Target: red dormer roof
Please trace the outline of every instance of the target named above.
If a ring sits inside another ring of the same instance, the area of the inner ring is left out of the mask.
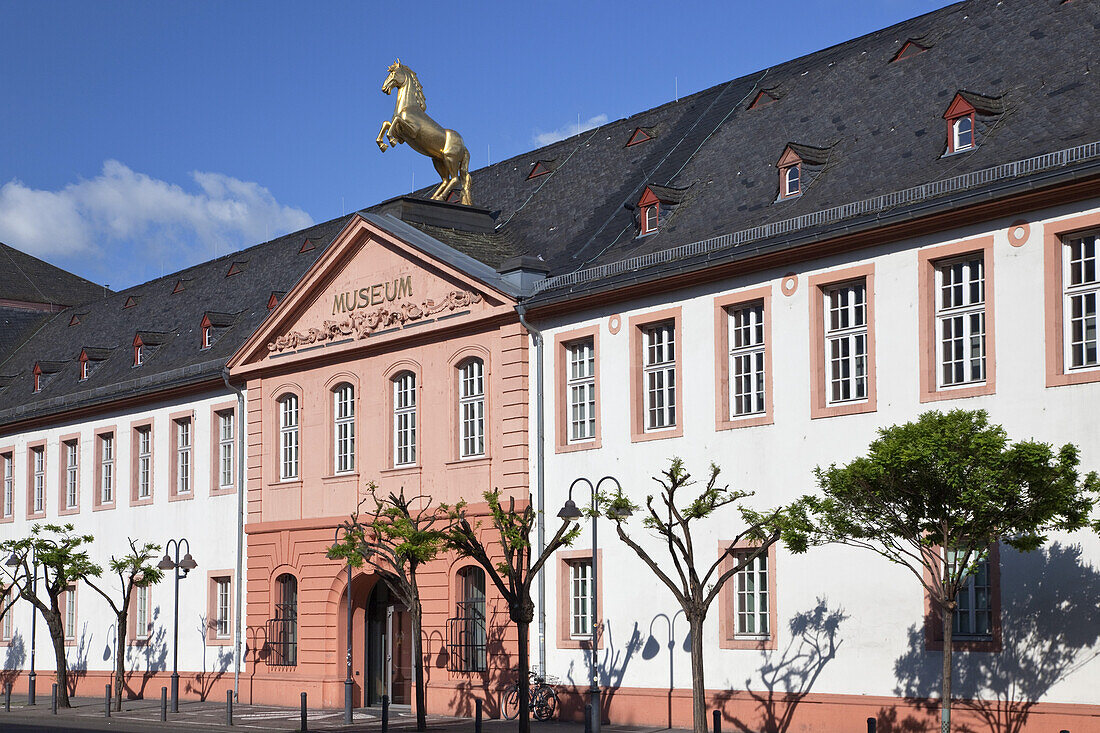
[[[754,98],[752,102],[749,104],[748,109],[756,109],[770,104],[778,100],[778,95],[769,90],[761,90]]]
[[[299,254],[311,251],[315,249],[315,245],[311,239],[307,238],[303,242],[299,250]]]
[[[123,307],[128,308],[136,306],[138,302],[137,298],[134,296],[129,296],[125,302]]]
[[[642,143],[650,140],[654,137],[646,130],[638,126],[634,131],[625,146],[628,147]]]
[[[638,208],[649,206],[660,203],[660,199],[649,186],[646,186],[640,199],[637,204]]]
[[[914,39],[908,39],[894,56],[891,60],[891,63],[915,56],[927,50],[931,46],[924,45]]]

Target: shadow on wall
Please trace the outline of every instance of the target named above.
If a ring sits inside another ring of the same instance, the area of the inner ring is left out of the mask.
[[[486,653],[487,671],[467,673],[456,683],[450,703],[451,714],[462,717],[473,717],[475,713],[475,697],[483,699],[483,716],[488,719],[497,719],[501,717],[502,706],[507,687],[515,683],[516,679],[514,667],[519,665],[507,651],[504,642],[506,630],[512,627],[508,611],[501,608],[502,603],[493,607],[486,625]],[[437,668],[446,669],[450,663],[451,654],[444,644],[437,655],[426,649],[426,665],[434,664]],[[430,692],[427,703],[431,711]]]
[[[196,675],[193,681],[189,680],[185,686],[185,692],[196,694],[204,703],[208,698],[217,682],[223,677],[231,665],[233,657],[232,647],[226,646],[216,646],[217,654],[208,670],[208,655],[212,649],[206,643],[208,630],[211,623],[205,616],[200,616],[199,624],[196,630],[202,650],[202,671]]]
[[[718,693],[715,697],[716,705],[735,730],[745,733],[784,733],[790,729],[799,704],[812,689],[825,666],[834,659],[841,642],[838,636],[839,627],[848,617],[842,609],[829,609],[827,599],[819,598],[814,609],[796,614],[790,621],[786,643],[781,650],[770,650],[762,653],[762,663],[759,668],[759,681],[751,678],[745,680],[745,692],[733,691]],[[756,703],[758,715],[751,719],[744,719],[730,712],[727,707],[736,709],[732,701],[747,695]]]
[[[82,626],[81,633],[75,651],[75,660],[72,655],[72,650],[66,650],[66,658],[68,666],[67,684],[69,697],[76,696],[79,682],[87,676],[88,670],[88,654],[91,642],[91,638],[88,632],[88,625],[86,621]]]
[[[14,683],[24,668],[27,658],[26,644],[20,632],[16,631],[8,643],[3,669],[0,673],[0,690]]]
[[[153,611],[151,627],[155,630],[148,638],[140,642],[128,644],[126,648],[126,672],[124,680],[124,691],[128,699],[144,699],[147,685],[157,672],[166,670],[168,647],[166,641],[166,628],[155,623],[162,613],[158,605]],[[144,669],[139,672],[137,668],[139,659],[144,662]]]
[[[634,654],[643,648],[638,624],[635,622],[629,638],[620,648],[616,646],[612,621],[605,621],[601,632],[604,643],[602,658],[597,661],[597,672],[603,692],[600,699],[601,721],[608,722],[611,708],[617,690],[621,687],[626,671]],[[576,662],[571,659],[566,674],[566,681],[569,687],[560,693],[561,711],[558,717],[563,720],[572,719],[581,720],[589,698],[585,692],[589,687],[590,682],[588,665],[591,653],[591,644],[585,644],[585,660],[583,668],[579,668]],[[651,640],[657,643],[651,635]]]
[[[1080,546],[1053,545],[1027,554],[1004,547],[1001,553],[1002,599],[1001,613],[1002,653],[962,652],[954,653],[953,709],[966,712],[958,730],[970,733],[1021,733],[1034,706],[1054,686],[1100,655],[1100,572],[1090,564],[1082,563]],[[924,624],[909,628],[909,649],[894,663],[898,684],[896,693],[911,700],[930,716],[927,722],[910,715],[898,723],[896,710],[884,710],[879,714],[879,730],[886,733],[932,730],[938,714],[943,659],[939,652],[925,652]]]

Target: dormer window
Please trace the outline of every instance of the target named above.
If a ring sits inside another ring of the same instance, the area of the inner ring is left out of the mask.
[[[824,167],[828,159],[829,149],[799,143],[789,142],[775,165],[779,171],[778,201],[801,196],[808,182],[812,182]]]
[[[652,234],[658,230],[659,210],[659,203],[655,203],[642,208],[642,222],[641,235]]]
[[[212,330],[210,325],[208,323],[202,327],[202,349],[208,349],[212,344]]]
[[[144,355],[144,345],[138,340],[134,346],[134,361],[133,366],[137,367],[143,365]]]
[[[80,381],[83,381],[87,379],[89,375],[89,364],[87,358],[82,358],[80,362]]]
[[[682,202],[686,193],[687,189],[672,188],[650,183],[644,189],[641,197],[632,208],[636,211],[636,224],[639,237],[657,233],[661,222],[668,219]]]
[[[990,97],[972,92],[959,90],[943,116],[947,124],[947,135],[946,154],[948,155],[973,149],[977,147],[979,129],[978,124],[981,116],[982,130],[989,129],[991,120],[1004,113],[1005,109],[1003,98]]]
[[[971,114],[952,121],[951,126],[952,143],[951,152],[957,152],[969,149],[973,147],[974,137],[973,130],[974,124],[972,112]]]
[[[33,392],[36,393],[40,392],[42,388],[41,379],[41,372],[38,366],[36,366],[33,373]]]
[[[200,348],[204,350],[210,348],[225,329],[232,326],[237,315],[211,311],[207,311],[204,315],[200,324],[201,337]]]
[[[800,180],[801,172],[801,163],[797,163],[782,169],[782,185],[784,198],[798,196],[801,192],[801,184]]]

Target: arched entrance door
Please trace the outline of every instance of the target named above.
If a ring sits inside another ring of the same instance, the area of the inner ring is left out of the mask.
[[[368,606],[366,636],[367,681],[366,705],[381,705],[382,695],[388,695],[391,703],[399,705],[411,705],[412,668],[411,661],[411,625],[409,615],[399,601],[392,597],[386,582],[378,581],[372,590]]]

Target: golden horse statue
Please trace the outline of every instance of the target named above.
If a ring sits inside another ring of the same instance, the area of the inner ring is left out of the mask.
[[[426,102],[421,85],[415,73],[398,60],[388,67],[388,74],[382,86],[383,93],[389,95],[395,87],[398,91],[392,118],[382,124],[376,142],[382,152],[405,141],[416,151],[430,158],[442,181],[429,198],[444,201],[453,189],[460,184],[462,191],[461,204],[472,205],[471,179],[468,170],[470,154],[457,131],[444,128],[426,114]]]

